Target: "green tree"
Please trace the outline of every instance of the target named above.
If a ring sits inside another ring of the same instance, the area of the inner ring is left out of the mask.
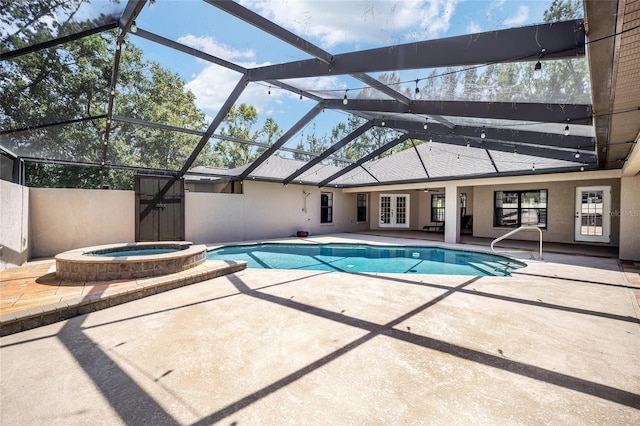
[[[301,138],[296,147],[298,150],[302,150],[314,153],[321,153],[331,146],[331,144],[327,136],[316,136],[316,126],[314,122],[311,132],[306,135],[302,134]],[[296,152],[293,153],[293,158],[297,160],[309,161],[317,157],[316,156]]]
[[[5,134],[0,142],[3,146],[19,155],[74,162],[99,164],[102,160],[106,123],[104,118],[62,125],[46,125],[106,114],[114,59],[116,30],[91,36],[0,62],[0,126],[1,130],[22,129],[26,131]],[[156,62],[145,60],[141,50],[131,43],[124,43],[122,53],[115,97],[115,114],[188,129],[205,129],[204,115],[195,107],[195,96],[184,88],[185,82],[176,74],[169,71]],[[102,15],[91,21],[75,22],[74,16],[85,1],[56,1],[33,0],[7,3],[0,12],[2,51],[10,51],[101,24],[114,18]],[[113,121],[107,149],[106,164],[178,170],[197,144],[199,137],[184,133]],[[94,168],[70,167],[59,165],[30,164],[28,183],[35,186],[98,187],[100,183]],[[132,173],[112,169],[105,175],[106,183],[115,188],[131,188],[133,183]],[[213,152],[206,145],[195,164],[211,163]],[[61,16],[66,18],[58,23]]]
[[[256,130],[254,128],[258,122],[258,114],[255,107],[243,103],[238,106],[234,105],[229,111],[223,122],[220,135],[250,141],[260,141],[269,145],[273,144],[281,135],[281,131],[277,123],[270,117],[266,119],[262,127]],[[212,165],[229,168],[235,168],[250,163],[260,156],[267,149],[264,147],[258,147],[244,143],[221,140],[213,147],[213,152],[214,156],[211,161]]]
[[[432,70],[426,79],[420,81],[422,98],[432,100],[449,100],[456,99],[477,101],[525,102],[589,103],[591,99],[587,59],[550,60],[545,62],[543,56],[543,74],[541,79],[533,80],[533,62],[508,62],[488,65],[481,68],[470,67],[461,69],[447,68],[443,70]],[[580,18],[583,14],[581,2],[577,0],[554,0],[544,14],[544,22],[553,22]]]

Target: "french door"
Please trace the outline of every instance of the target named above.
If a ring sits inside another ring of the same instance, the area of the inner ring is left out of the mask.
[[[380,227],[399,228],[409,228],[409,195],[405,194],[380,194],[380,216],[379,225]]]
[[[611,186],[593,186],[576,188],[575,241],[596,242],[601,242],[606,243],[610,242],[610,210]]]

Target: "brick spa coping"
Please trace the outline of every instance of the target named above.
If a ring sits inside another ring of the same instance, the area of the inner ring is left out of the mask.
[[[206,259],[206,245],[194,245],[190,242],[178,241],[167,241],[165,242],[142,242],[113,244],[87,247],[66,251],[55,256],[56,266],[56,274],[61,280],[78,281],[105,281],[133,279],[166,275],[185,270],[203,263]],[[143,250],[146,249],[175,249],[175,252],[160,254],[109,257],[108,252],[127,250]]]

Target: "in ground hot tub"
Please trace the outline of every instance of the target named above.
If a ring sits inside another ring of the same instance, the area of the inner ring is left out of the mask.
[[[56,264],[56,274],[58,278],[71,281],[106,281],[132,279],[165,275],[185,270],[203,263],[206,259],[206,245],[194,245],[190,242],[153,242],[118,244],[81,248],[64,252],[55,256]]]

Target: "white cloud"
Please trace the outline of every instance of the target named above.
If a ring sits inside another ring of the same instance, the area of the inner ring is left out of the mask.
[[[205,61],[200,61],[207,64],[199,73],[192,75],[192,79],[184,86],[196,95],[196,106],[207,113],[214,113],[219,110],[239,80],[240,76],[237,72],[228,69]],[[254,67],[258,65],[253,62],[239,62],[238,60],[255,58],[254,50],[235,50],[219,42],[211,37],[199,37],[189,34],[178,38],[179,42],[202,51],[245,67]],[[243,98],[259,92],[255,85],[249,85],[243,93]],[[255,102],[251,103],[256,106]]]
[[[526,23],[529,18],[529,7],[524,5],[520,5],[517,10],[515,15],[509,18],[505,19],[504,24],[508,26],[520,25]]]
[[[496,10],[502,10],[503,6],[506,2],[506,0],[495,0],[491,2],[487,8],[486,12],[486,16],[489,21],[491,21],[495,20],[494,14]]]
[[[467,33],[471,33],[470,34],[482,32],[482,30],[481,26],[477,22],[473,21],[467,26]]]
[[[315,0],[283,1],[255,0],[242,0],[243,5],[293,32],[320,44],[324,48],[329,49],[342,43],[394,43],[439,36],[449,29],[451,18],[459,0],[434,0],[430,1],[416,0],[391,1],[383,0],[352,0],[348,1],[336,0],[319,1]]]
[[[178,42],[202,51],[209,54],[225,60],[231,61],[243,59],[251,59],[255,58],[255,51],[250,49],[244,50],[235,50],[223,44],[218,42],[214,38],[209,36],[205,37],[198,37],[191,34],[188,34],[179,38]]]
[[[199,73],[191,75],[191,79],[185,86],[188,90],[192,91],[196,97],[196,106],[208,114],[216,114],[240,79],[239,73],[214,64],[208,63]],[[275,87],[270,88],[264,84],[257,84],[251,83],[244,90],[237,103],[246,103],[254,106],[259,113],[271,114],[282,105],[283,99],[296,98],[300,95]],[[234,50],[210,37],[197,37],[189,34],[180,38],[180,42],[208,53],[228,60],[235,59],[252,59],[255,55],[252,50]],[[286,80],[286,83],[301,89],[327,90],[344,88],[336,76]],[[270,65],[270,63],[243,62],[236,61],[237,65],[247,68]]]
[[[283,81],[292,86],[307,91],[317,92],[338,90],[338,89],[342,90],[347,89],[346,84],[343,82],[339,81],[338,77],[334,76],[323,76],[321,77],[317,77],[293,79],[290,79]],[[340,95],[336,95],[335,97],[342,97],[342,92]]]
[[[219,110],[241,77],[238,73],[216,65],[210,64],[197,74],[186,84],[186,88],[193,92],[196,97],[196,106],[207,113],[214,114]],[[259,114],[272,115],[275,111],[280,110],[283,103],[287,99],[299,99],[299,95],[274,86],[270,87],[264,83],[257,84],[249,83],[236,103],[245,103],[254,106]],[[284,81],[292,86],[305,90],[309,89],[318,90],[328,90],[341,88],[345,85],[340,83],[337,77],[319,77]],[[246,67],[262,66],[266,64],[244,63],[239,64]],[[303,98],[304,102],[308,98]]]
[[[506,0],[496,0],[492,2],[491,2],[489,6],[489,10],[498,9],[502,7],[506,2]]]
[[[237,72],[212,64],[207,66],[190,81],[184,86],[189,90],[193,92],[196,97],[196,106],[207,113],[214,113],[219,110],[239,80],[240,76]]]

